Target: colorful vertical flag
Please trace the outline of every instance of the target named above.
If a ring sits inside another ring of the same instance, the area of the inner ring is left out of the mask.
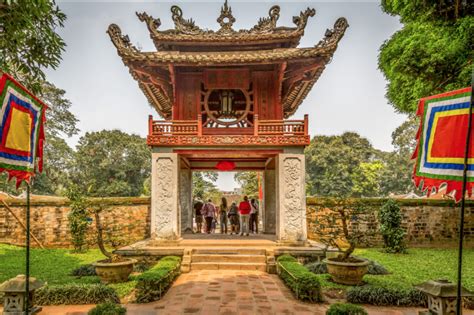
[[[44,131],[45,113],[47,106],[37,98],[24,87],[7,74],[3,74],[0,80],[0,172],[7,172],[10,179],[15,177],[17,182],[17,188],[23,180],[29,182],[30,178],[34,175],[36,168],[36,161],[38,161],[38,171],[42,172],[42,165],[44,138]]]
[[[423,98],[420,100],[417,114],[420,118],[420,127],[417,134],[418,145],[412,157],[416,160],[413,177],[416,186],[429,193],[434,189],[438,190],[442,184],[446,184],[446,193],[455,192],[455,198],[458,202],[462,197],[462,189],[464,162],[468,127],[469,112],[471,97],[471,87]],[[470,197],[474,186],[474,137],[471,136],[468,159],[467,172],[467,192]],[[474,135],[474,126],[471,126],[471,135]]]
[[[259,195],[258,195],[259,197],[258,198],[260,201],[263,200],[263,192],[261,182],[261,173],[259,172],[257,172],[258,182],[258,191]]]

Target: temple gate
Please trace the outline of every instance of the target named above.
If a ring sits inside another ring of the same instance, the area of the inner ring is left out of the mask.
[[[149,116],[147,144],[152,147],[152,196],[151,233],[155,240],[172,241],[180,239],[181,235],[192,228],[192,171],[215,170],[218,161],[232,161],[236,170],[259,170],[264,172],[264,233],[274,233],[278,242],[286,244],[305,244],[307,235],[306,228],[305,168],[304,147],[310,143],[307,114],[303,120],[288,120],[295,112],[330,61],[348,25],[344,18],[338,18],[332,30],[326,30],[325,37],[313,47],[297,48],[309,18],[315,16],[315,10],[309,8],[293,18],[294,27],[277,27],[280,11],[280,6],[271,6],[267,17],[261,18],[255,26],[248,30],[233,30],[235,19],[226,1],[217,20],[220,26],[217,31],[202,29],[191,19],[184,19],[182,10],[177,6],[170,7],[175,29],[159,30],[161,22],[146,13],[137,13],[138,18],[145,23],[157,50],[145,53],[137,49],[115,24],[109,25],[108,32],[119,55],[146,96],[163,120],[154,120]]]

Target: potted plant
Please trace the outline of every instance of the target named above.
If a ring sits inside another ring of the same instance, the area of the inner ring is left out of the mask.
[[[133,269],[136,260],[122,257],[122,256],[107,251],[105,247],[103,235],[104,229],[101,223],[100,214],[103,210],[103,207],[99,206],[94,206],[91,210],[94,216],[96,225],[97,235],[97,243],[99,248],[103,255],[107,257],[107,259],[96,261],[98,262],[93,263],[96,273],[99,277],[102,283],[111,283],[126,282]],[[111,245],[115,248],[122,243],[113,237],[113,232],[115,231],[109,229],[107,232]]]
[[[375,233],[370,230],[366,224],[368,214],[364,212],[364,207],[360,204],[343,200],[328,200],[321,208],[315,223],[315,232],[319,239],[317,240],[326,245],[326,251],[329,247],[336,248],[340,251],[337,255],[327,256],[324,262],[327,266],[328,272],[331,276],[333,281],[340,284],[351,285],[357,285],[362,283],[363,276],[367,273],[369,261],[352,255],[357,246],[361,244],[368,244],[371,236]]]

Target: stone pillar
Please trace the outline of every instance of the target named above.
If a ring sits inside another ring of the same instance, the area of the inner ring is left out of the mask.
[[[276,232],[277,241],[287,244],[304,245],[307,239],[306,212],[305,175],[305,158],[304,154],[287,154],[283,153],[277,155],[276,162]]]
[[[264,204],[263,219],[263,232],[266,234],[275,234],[276,230],[276,191],[275,170],[271,169],[266,169],[264,173]]]
[[[192,172],[190,168],[186,167],[180,169],[179,185],[179,204],[181,219],[181,233],[192,233],[193,231],[192,193]]]
[[[179,181],[178,177],[179,169],[179,158],[177,153],[152,153],[152,169],[151,224],[151,237],[157,240],[178,240],[180,237],[180,223],[179,216],[178,195],[179,191],[178,187]]]

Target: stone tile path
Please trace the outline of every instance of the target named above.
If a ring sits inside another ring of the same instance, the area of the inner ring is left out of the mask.
[[[304,303],[296,300],[277,275],[272,275],[257,271],[236,271],[230,270],[208,271],[203,270],[182,274],[175,282],[161,301],[145,304],[130,304],[126,305],[129,315],[136,315],[169,314],[173,315],[192,314],[200,315],[215,314],[229,315],[260,314],[293,314],[297,315],[314,314],[324,315],[328,307],[328,304],[314,304]],[[94,306],[80,305],[78,306],[54,306],[44,307],[40,315],[80,315],[85,314]],[[365,306],[370,315],[417,315],[419,309],[411,308],[381,307]],[[464,315],[473,315],[474,311],[465,310]]]

